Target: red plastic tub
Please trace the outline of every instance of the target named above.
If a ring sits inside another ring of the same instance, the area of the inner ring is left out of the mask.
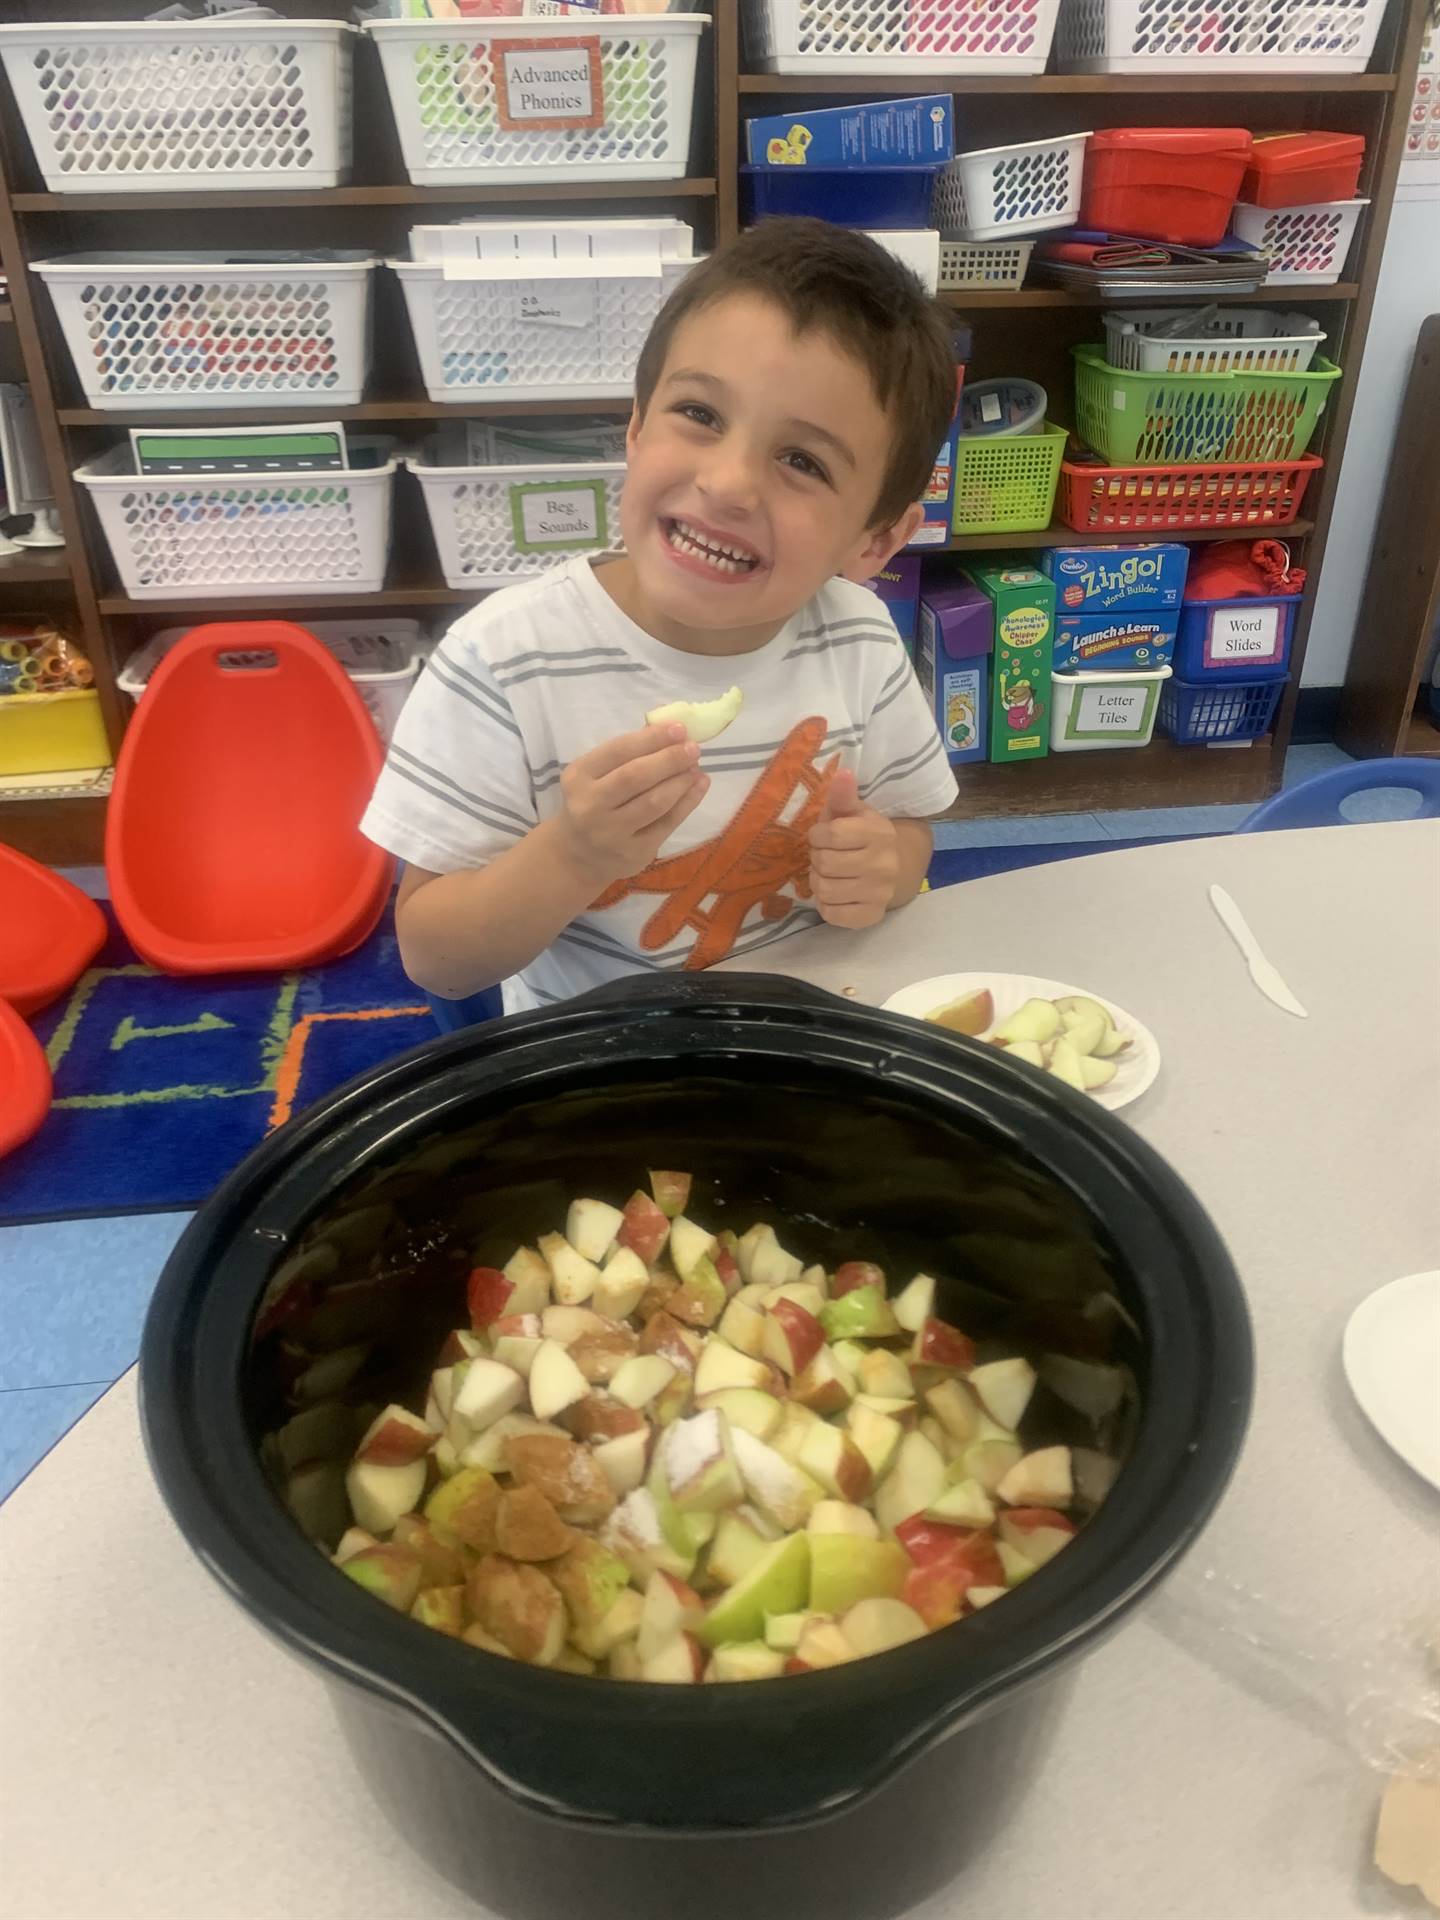
[[[1286,134],[1255,136],[1251,161],[1245,173],[1239,197],[1248,204],[1274,209],[1350,200],[1356,196],[1366,143],[1362,135],[1316,132]]]
[[[1295,522],[1309,482],[1324,464],[1318,456],[1308,454],[1287,462],[1187,466],[1111,467],[1090,458],[1064,460],[1060,486],[1055,515],[1076,531],[1121,533],[1182,531],[1212,527],[1263,528],[1284,526]]]
[[[1117,128],[1093,133],[1086,148],[1080,226],[1180,245],[1211,247],[1223,240],[1253,146],[1249,132],[1238,128]]]

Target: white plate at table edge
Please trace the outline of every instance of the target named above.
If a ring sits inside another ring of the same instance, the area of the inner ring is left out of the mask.
[[[882,1003],[882,1010],[921,1019],[930,1012],[970,992],[988,988],[995,1002],[995,1025],[1003,1021],[1027,999],[1034,997],[1050,1000],[1071,996],[1085,996],[1106,1008],[1120,1033],[1130,1036],[1131,1045],[1118,1059],[1116,1076],[1105,1087],[1090,1092],[1088,1098],[1110,1111],[1118,1111],[1143,1095],[1155,1081],[1160,1067],[1160,1050],[1153,1034],[1137,1019],[1099,993],[1046,978],[999,972],[976,971],[928,977],[898,990]]]
[[[1343,1336],[1342,1357],[1347,1379],[1358,1404],[1386,1443],[1420,1476],[1440,1491],[1440,1418],[1437,1413],[1434,1367],[1440,1352],[1440,1272],[1439,1268],[1398,1278],[1370,1294],[1351,1314]],[[1434,1329],[1428,1344],[1421,1331],[1427,1326],[1427,1306]],[[1405,1364],[1395,1367],[1390,1354],[1401,1354]]]

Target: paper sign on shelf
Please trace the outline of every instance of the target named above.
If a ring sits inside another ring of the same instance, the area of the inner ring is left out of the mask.
[[[525,554],[556,550],[579,551],[604,549],[608,542],[605,481],[598,479],[582,481],[517,483],[508,489],[516,548]]]
[[[515,283],[515,320],[520,325],[581,329],[595,326],[598,318],[595,281],[591,280],[548,280]]]
[[[492,47],[499,127],[508,132],[598,128],[604,125],[605,113],[599,37],[540,39],[517,39],[497,35]]]
[[[1143,734],[1149,725],[1151,711],[1158,694],[1158,684],[1151,682],[1130,687],[1112,683],[1081,688],[1076,692],[1066,720],[1066,737],[1070,739],[1106,737],[1126,737]]]
[[[1271,664],[1279,657],[1281,609],[1275,606],[1257,606],[1252,608],[1217,609],[1211,614],[1205,646],[1205,663],[1212,666],[1251,662],[1258,664]]]

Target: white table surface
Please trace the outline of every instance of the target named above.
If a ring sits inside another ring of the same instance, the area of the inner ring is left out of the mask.
[[[1250,1296],[1258,1347],[1258,1394],[1249,1438],[1232,1490],[1196,1551],[1149,1607],[1084,1664],[1061,1729],[1001,1848],[923,1910],[929,1920],[1327,1920],[1413,1914],[1417,1904],[1367,1866],[1382,1777],[1358,1754],[1344,1717],[1378,1636],[1440,1615],[1436,1550],[1440,1497],[1389,1453],[1352,1402],[1339,1367],[1340,1336],[1351,1309],[1379,1283],[1437,1263],[1440,1235],[1440,822],[1167,844],[1021,870],[929,896],[872,933],[809,933],[767,955],[775,966],[875,1000],[918,976],[973,967],[1033,972],[1091,985],[1151,1025],[1165,1055],[1159,1084],[1127,1116],[1194,1186],[1226,1235]],[[323,1686],[248,1623],[190,1556],[164,1510],[143,1463],[130,1374],[100,1401],[0,1510],[0,1909],[16,1920],[464,1920],[478,1910],[423,1865],[371,1804],[332,1723]],[[1295,1021],[1258,996],[1205,898],[1213,879],[1227,885],[1312,1017]],[[1211,1570],[1259,1600],[1262,1639],[1279,1634],[1279,1667],[1219,1628]]]

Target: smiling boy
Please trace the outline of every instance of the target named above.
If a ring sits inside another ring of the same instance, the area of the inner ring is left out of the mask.
[[[917,894],[931,854],[930,817],[953,801],[956,786],[929,709],[885,610],[863,586],[914,534],[922,492],[954,404],[955,370],[945,316],[906,270],[866,236],[813,221],[766,221],[691,272],[657,319],[640,357],[620,521],[625,553],[593,562],[580,555],[537,580],[491,596],[451,627],[402,714],[363,831],[408,863],[396,904],[405,968],[423,989],[457,999],[503,980],[507,1011],[553,1003],[636,969],[694,968],[754,954],[818,919],[847,928],[870,926]],[[740,717],[713,744],[697,748],[679,727],[644,725],[644,714],[671,701],[711,699],[734,683],[745,695]]]

